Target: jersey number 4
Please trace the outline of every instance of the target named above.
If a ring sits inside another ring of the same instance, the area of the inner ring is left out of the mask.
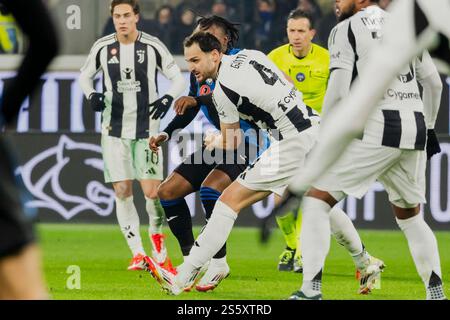
[[[261,76],[264,82],[269,85],[273,86],[278,80],[280,80],[279,76],[270,69],[259,63],[254,60],[253,60],[249,62],[258,72]]]

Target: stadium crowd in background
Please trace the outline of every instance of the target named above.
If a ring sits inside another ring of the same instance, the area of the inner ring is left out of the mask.
[[[329,32],[337,23],[334,7],[334,1],[318,0],[248,0],[244,1],[230,0],[202,0],[197,1],[187,0],[159,1],[141,0],[141,19],[138,25],[139,29],[157,37],[165,44],[174,55],[183,55],[182,41],[194,28],[198,19],[202,16],[214,14],[240,24],[239,28],[240,38],[237,46],[261,50],[267,54],[275,48],[287,42],[285,31],[286,18],[291,10],[298,8],[310,14],[316,22],[317,35],[313,42],[326,48]],[[26,46],[23,47],[20,32],[11,32],[14,23],[7,12],[0,10],[0,21],[9,22],[0,24],[0,36],[9,38],[13,42],[14,50],[0,49],[0,53],[15,53],[22,52]],[[96,36],[104,36],[115,31],[110,17],[105,22],[99,17],[101,27],[99,31],[95,30]],[[53,11],[60,4],[57,0],[49,3]],[[384,0],[379,3],[382,8],[387,6],[392,0]],[[72,52],[74,48],[67,51],[63,47],[62,53],[77,54],[82,52]],[[99,6],[100,10],[106,10],[104,6]],[[80,51],[82,46],[76,46]],[[90,40],[86,47],[91,45]]]

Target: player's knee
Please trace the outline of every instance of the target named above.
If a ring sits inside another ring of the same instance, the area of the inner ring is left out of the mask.
[[[394,213],[397,218],[402,220],[411,218],[415,216],[420,213],[420,206],[421,205],[408,203],[407,201],[401,199],[399,200],[391,201],[391,203],[393,207]]]
[[[114,185],[115,196],[119,199],[124,200],[127,198],[131,197],[133,195],[131,186],[126,183],[118,183]]]
[[[145,190],[144,194],[145,198],[152,200],[154,200],[158,199],[158,188],[154,187],[156,188],[152,188],[149,190]]]
[[[175,188],[172,188],[166,184],[164,184],[164,183],[160,185],[156,192],[156,197],[159,197],[159,199],[166,200],[166,201],[170,200],[174,200],[178,198],[179,198],[176,193]]]
[[[319,200],[321,200],[327,203],[330,207],[334,207],[337,203],[339,201],[332,196],[329,192],[320,190],[315,188],[311,188],[307,193],[306,196],[318,199]]]

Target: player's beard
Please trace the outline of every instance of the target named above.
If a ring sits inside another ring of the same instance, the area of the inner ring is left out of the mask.
[[[354,15],[356,6],[353,2],[348,8],[346,11],[341,11],[341,13],[337,18],[338,22],[340,22],[346,20],[348,18],[349,18]]]

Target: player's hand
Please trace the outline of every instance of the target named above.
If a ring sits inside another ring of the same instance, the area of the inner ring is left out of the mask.
[[[205,134],[204,143],[206,150],[211,151],[215,149],[222,141],[222,137],[220,132],[216,131],[214,132],[208,132]]]
[[[91,107],[94,112],[101,112],[106,108],[104,100],[105,99],[104,95],[100,93],[94,92],[89,96],[89,100],[88,98]]]
[[[168,140],[168,135],[165,133],[161,133],[157,136],[151,136],[149,139],[149,147],[152,151],[156,153],[159,151],[159,147],[166,141]]]
[[[273,218],[277,216],[283,216],[290,212],[293,212],[296,220],[303,194],[299,195],[293,193],[287,188],[280,202],[267,217],[263,219],[261,227],[261,243],[268,243],[272,230]]]
[[[428,129],[427,132],[427,142],[426,147],[427,157],[428,161],[432,156],[441,152],[441,150],[439,142],[434,129]]]
[[[149,105],[149,117],[152,116],[151,120],[152,119],[156,120],[159,119],[164,118],[168,111],[174,99],[172,96],[166,94],[166,95],[155,101]]]
[[[188,108],[192,108],[197,106],[198,105],[197,101],[194,97],[188,96],[183,96],[185,97],[181,97],[175,101],[174,109],[177,114],[179,115],[183,115]]]

